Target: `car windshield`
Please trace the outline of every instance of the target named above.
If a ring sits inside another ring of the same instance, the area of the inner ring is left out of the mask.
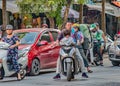
[[[33,44],[38,34],[38,32],[19,32],[21,33],[17,33],[15,34],[19,37],[21,45],[22,44]]]

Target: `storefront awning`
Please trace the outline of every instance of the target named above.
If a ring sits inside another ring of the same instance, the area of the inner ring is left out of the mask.
[[[112,1],[112,4],[118,7],[120,7],[120,2],[118,1]]]
[[[79,12],[76,11],[71,8],[69,10],[68,18],[79,18]],[[61,11],[61,16],[64,17],[64,14],[66,7],[63,7]]]
[[[15,4],[15,0],[7,0],[6,3],[7,3],[6,6],[6,10],[12,12],[12,13],[16,13],[19,12],[19,7],[18,9],[16,2]],[[2,1],[0,0],[0,9],[2,9]]]
[[[92,4],[86,4],[86,6],[87,6],[89,10],[94,10],[92,9],[97,10],[102,10],[102,6],[98,5],[92,5],[94,4],[90,5]],[[112,11],[115,10],[111,7],[105,6],[105,10],[108,11]]]
[[[120,12],[116,12],[119,10],[117,8],[112,6],[111,7],[110,3],[108,7],[106,4],[105,9],[105,13],[113,16],[118,17],[120,16]],[[86,5],[88,8],[88,10],[95,10],[102,11],[102,6],[98,5],[92,5],[88,4]]]

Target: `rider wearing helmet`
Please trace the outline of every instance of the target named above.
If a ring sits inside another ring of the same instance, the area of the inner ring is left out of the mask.
[[[99,29],[99,24],[97,23],[93,23],[95,24],[91,24],[90,27],[91,32],[92,30],[93,42],[99,44],[98,47],[99,48],[101,49],[97,49],[99,53],[98,52],[100,63],[100,65],[103,66],[103,59],[102,55],[104,48],[104,47],[106,43],[106,41],[105,36],[103,31]]]

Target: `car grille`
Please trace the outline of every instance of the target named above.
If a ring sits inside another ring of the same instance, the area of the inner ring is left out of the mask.
[[[119,49],[120,47],[120,45],[116,45],[118,46]]]
[[[120,56],[116,56],[116,59],[120,59]]]

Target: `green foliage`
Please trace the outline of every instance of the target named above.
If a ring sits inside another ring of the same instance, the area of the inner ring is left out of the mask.
[[[80,4],[84,4],[88,3],[89,0],[78,0],[76,1]]]
[[[46,13],[47,17],[57,18],[56,19],[56,23],[59,24],[57,25],[62,24],[61,12],[62,6],[66,5],[67,4],[67,0],[17,0],[16,2],[19,8],[21,13],[26,13],[24,14],[33,13],[40,14],[38,13],[42,12]]]
[[[31,25],[32,19],[32,15],[30,14],[23,14],[23,21],[24,19],[23,23],[26,25]]]

